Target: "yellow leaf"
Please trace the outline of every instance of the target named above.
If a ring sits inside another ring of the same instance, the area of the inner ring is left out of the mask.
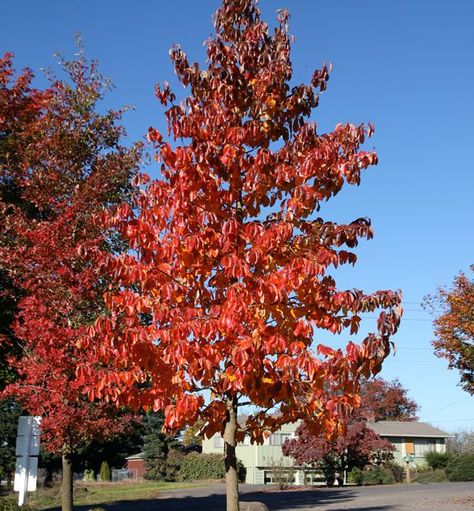
[[[271,97],[267,98],[266,103],[269,108],[272,109],[276,106],[276,102],[274,98],[270,96]]]

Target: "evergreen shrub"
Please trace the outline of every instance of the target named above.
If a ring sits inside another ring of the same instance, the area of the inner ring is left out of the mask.
[[[429,467],[433,470],[441,469],[442,468],[446,468],[448,464],[452,457],[449,453],[440,453],[432,451],[426,454],[425,459]]]
[[[103,481],[111,481],[111,471],[109,466],[107,462],[103,461],[100,468],[100,480]]]
[[[445,469],[446,475],[449,481],[474,481],[474,454],[464,454],[452,458]]]

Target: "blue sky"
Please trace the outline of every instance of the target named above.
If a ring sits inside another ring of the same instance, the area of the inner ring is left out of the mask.
[[[358,248],[359,261],[354,269],[345,269],[335,274],[340,287],[356,287],[369,291],[401,288],[404,293],[405,319],[395,339],[398,353],[387,360],[381,375],[387,379],[398,378],[421,407],[420,418],[449,431],[474,430],[474,399],[457,387],[458,373],[447,371],[445,362],[434,357],[429,343],[433,337],[430,317],[420,306],[423,296],[452,281],[453,276],[473,263],[473,227],[474,178],[471,152],[474,145],[474,58],[474,3],[470,0],[448,2],[437,0],[401,0],[394,2],[367,0],[363,2],[335,1],[260,0],[264,18],[273,23],[276,9],[286,7],[291,11],[291,32],[296,36],[293,58],[295,82],[307,81],[321,62],[331,62],[334,68],[329,85],[314,116],[321,131],[332,129],[338,122],[374,122],[377,132],[366,148],[376,147],[381,163],[367,171],[360,187],[349,189],[322,208],[321,215],[329,220],[350,221],[363,215],[372,218],[376,237]],[[149,125],[164,129],[163,111],[154,97],[154,84],[165,80],[175,83],[167,50],[178,42],[191,59],[204,62],[203,42],[212,31],[211,16],[220,3],[216,0],[135,1],[91,0],[47,1],[19,0],[2,3],[3,24],[0,34],[0,52],[14,51],[18,68],[29,66],[41,77],[40,68],[55,67],[54,50],[70,57],[74,52],[74,33],[81,32],[88,56],[99,59],[102,72],[112,79],[117,88],[105,99],[108,106],[134,105],[134,109],[124,119],[131,140],[142,138]],[[370,326],[370,317],[363,324]]]

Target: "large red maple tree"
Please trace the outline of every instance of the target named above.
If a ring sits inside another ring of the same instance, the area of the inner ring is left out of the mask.
[[[74,62],[62,62],[68,77],[64,80],[53,78],[46,91],[38,91],[31,87],[32,73],[27,70],[16,79],[10,54],[0,61],[0,182],[2,193],[0,200],[0,251],[1,269],[20,292],[17,316],[10,329],[22,347],[21,356],[8,360],[20,377],[5,389],[4,394],[17,396],[27,414],[42,416],[42,443],[45,449],[63,456],[63,510],[72,509],[72,460],[78,447],[91,439],[108,438],[127,426],[130,418],[126,416],[118,421],[116,409],[105,403],[92,403],[85,394],[86,381],[76,379],[76,369],[88,356],[78,348],[78,340],[84,336],[87,327],[103,308],[102,295],[107,282],[96,273],[97,257],[100,250],[113,251],[122,245],[117,236],[104,237],[95,219],[99,211],[131,196],[131,178],[136,174],[140,147],[124,148],[119,143],[123,130],[119,123],[120,112],[97,113],[96,106],[103,93],[103,82],[95,63],[89,63],[82,55]],[[8,343],[5,335],[1,342]]]
[[[203,434],[223,433],[227,475],[227,510],[237,511],[238,499],[235,445],[247,432],[253,442],[261,442],[268,431],[277,430],[283,423],[304,419],[312,430],[336,433],[353,407],[358,405],[359,377],[377,373],[390,349],[390,336],[396,332],[400,317],[400,293],[387,290],[368,294],[358,290],[338,290],[333,274],[337,266],[357,262],[352,250],[361,238],[372,238],[370,220],[361,217],[345,225],[322,219],[319,209],[346,185],[358,185],[363,170],[377,162],[376,153],[359,149],[373,128],[340,123],[331,133],[321,133],[309,118],[327,84],[330,69],[327,65],[314,72],[309,84],[290,85],[292,74],[287,11],[279,11],[277,27],[272,31],[262,18],[254,0],[225,0],[215,16],[215,32],[207,42],[207,67],[192,64],[178,45],[170,53],[178,79],[191,93],[178,104],[168,84],[156,87],[156,95],[165,107],[171,141],[151,127],[147,136],[155,146],[162,177],[147,184],[135,206],[124,205],[105,217],[103,221],[128,238],[132,251],[119,257],[104,256],[103,266],[122,287],[105,295],[108,311],[91,330],[88,350],[95,350],[98,365],[115,363],[115,370],[104,369],[91,392],[123,404],[165,410],[167,428],[176,429],[200,419],[204,421]],[[317,330],[357,333],[362,313],[380,310],[376,330],[358,344],[350,341],[344,351],[317,343]],[[246,423],[237,423],[238,407],[252,404]],[[92,376],[93,368],[83,367],[78,374],[84,378]]]

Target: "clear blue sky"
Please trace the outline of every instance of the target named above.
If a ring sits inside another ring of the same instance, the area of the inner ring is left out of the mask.
[[[398,353],[386,361],[382,376],[387,379],[398,377],[421,407],[420,418],[449,431],[474,428],[474,398],[457,388],[458,374],[447,370],[445,361],[436,359],[431,350],[432,329],[429,316],[419,307],[423,296],[450,282],[456,273],[474,263],[473,222],[474,182],[472,150],[474,146],[474,2],[470,0],[445,1],[437,0],[367,0],[363,2],[335,1],[260,0],[265,19],[273,22],[277,8],[287,7],[291,13],[291,31],[296,37],[293,55],[295,81],[308,81],[314,69],[324,61],[333,63],[334,69],[326,92],[314,116],[322,130],[330,130],[336,123],[371,121],[376,125],[376,134],[369,144],[378,150],[380,165],[368,170],[360,187],[346,191],[322,209],[322,215],[328,220],[349,221],[362,215],[372,218],[376,238],[358,249],[359,262],[355,269],[340,271],[338,281],[341,287],[357,287],[368,291],[401,288],[404,293],[405,318],[396,339]],[[3,21],[0,36],[0,52],[14,51],[18,67],[29,66],[40,76],[40,68],[54,67],[53,51],[59,51],[69,58],[74,52],[73,33],[81,32],[88,55],[100,60],[102,72],[117,85],[106,101],[109,106],[134,105],[136,109],[126,114],[125,123],[131,139],[141,139],[149,126],[164,127],[162,110],[153,94],[154,83],[165,80],[175,83],[167,51],[173,43],[179,43],[192,60],[204,61],[203,42],[212,31],[211,16],[220,3],[216,0],[189,0],[159,1],[61,0],[0,2]]]

